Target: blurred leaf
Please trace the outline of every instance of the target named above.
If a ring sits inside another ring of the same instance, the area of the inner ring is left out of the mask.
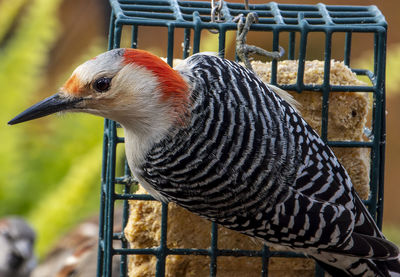
[[[12,115],[16,115],[23,107],[27,107],[31,101],[33,92],[41,81],[40,75],[42,68],[47,62],[49,52],[58,35],[58,22],[56,18],[60,0],[33,0],[19,21],[15,31],[0,50],[0,75],[2,108],[0,112],[0,135],[3,141],[0,147],[0,169],[0,201],[7,205],[1,205],[0,214],[13,212],[18,213],[23,212],[18,207],[17,199],[21,197],[21,192],[25,186],[36,180],[26,179],[24,173],[27,166],[30,143],[30,128],[25,125],[11,128],[5,125]],[[5,1],[10,8],[10,2],[17,6],[21,4],[17,1]],[[2,6],[6,5],[3,0]]]
[[[10,1],[4,0],[6,1],[0,1],[0,13],[1,11],[0,18],[0,42],[4,39],[5,35],[10,31],[10,29],[14,22],[17,15],[21,10],[23,6],[27,1],[25,0],[16,0]]]
[[[100,164],[102,152],[102,143],[91,149],[88,153],[83,156],[77,156],[73,165],[60,183],[57,188],[46,195],[42,195],[40,200],[35,208],[30,213],[28,217],[38,235],[36,250],[40,256],[44,254],[55,240],[60,237],[67,228],[83,219],[91,212],[93,212],[93,204],[99,202],[99,191],[101,163]]]

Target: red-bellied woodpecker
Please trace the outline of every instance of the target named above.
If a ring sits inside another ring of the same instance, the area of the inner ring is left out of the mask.
[[[125,130],[126,156],[132,173],[155,198],[165,202],[171,201],[199,215],[229,228],[260,239],[268,245],[280,245],[292,250],[302,252],[314,258],[333,276],[400,276],[399,249],[384,238],[353,188],[349,176],[329,148],[287,101],[274,92],[250,71],[233,62],[213,56],[198,54],[191,57],[174,70],[159,58],[145,51],[130,49],[116,49],[100,55],[78,67],[58,93],[29,108],[8,123],[14,124],[62,111],[85,112],[105,117],[119,122]]]

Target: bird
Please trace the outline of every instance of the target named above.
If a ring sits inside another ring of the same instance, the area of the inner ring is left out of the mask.
[[[83,221],[59,239],[56,244],[52,248],[35,268],[32,272],[31,277],[90,277],[95,275],[97,263],[98,233],[99,226],[98,215],[95,215]],[[112,276],[119,276],[120,272],[120,255],[115,255],[112,260]],[[122,209],[116,207],[114,218],[116,223],[122,220]],[[114,226],[114,232],[121,232],[120,226]]]
[[[17,216],[8,216],[0,219],[0,277],[28,277],[36,265],[36,258],[33,249],[36,235],[34,231],[25,220]]]
[[[158,57],[144,50],[119,47],[101,54],[77,67],[70,77],[57,93],[32,106],[8,122],[12,125],[59,112],[84,112],[117,121],[124,128],[126,157],[132,174],[154,198],[166,203],[174,202],[192,212],[216,223],[255,238],[267,245],[302,253],[314,259],[332,276],[400,276],[399,250],[396,245],[386,240],[354,189],[349,176],[332,151],[289,102],[288,98],[260,80],[254,73],[235,62],[213,55],[201,53],[192,55],[174,68]]]

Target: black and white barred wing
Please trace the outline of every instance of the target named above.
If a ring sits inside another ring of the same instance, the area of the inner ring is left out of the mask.
[[[290,242],[294,245],[300,247],[316,247],[320,250],[352,256],[377,259],[395,258],[399,255],[397,247],[383,238],[383,236],[352,186],[350,178],[331,150],[308,124],[283,100],[279,100],[281,108],[285,114],[286,122],[294,139],[299,144],[295,145],[302,149],[301,154],[303,163],[298,169],[296,179],[293,186],[288,186],[289,193],[284,201],[277,206],[276,213],[271,227],[288,226],[292,233],[282,237],[280,243]],[[287,227],[280,230],[287,232]]]
[[[259,237],[271,242],[300,248],[313,247],[331,252],[338,252],[346,255],[364,257],[372,257],[378,259],[398,256],[397,248],[385,240],[352,187],[351,181],[347,173],[330,149],[315,132],[288,103],[272,91],[250,71],[233,62],[220,59],[216,57],[198,57],[205,63],[198,68],[206,68],[207,74],[201,74],[197,76],[205,76],[207,88],[215,93],[222,93],[221,86],[230,88],[226,95],[229,102],[229,95],[234,94],[236,99],[242,98],[242,105],[246,105],[249,113],[254,112],[254,122],[247,122],[249,128],[255,128],[258,134],[264,134],[271,145],[271,137],[276,137],[275,148],[271,147],[267,150],[274,152],[264,156],[268,159],[274,159],[274,165],[279,164],[274,174],[281,174],[284,178],[270,178],[269,181],[280,182],[279,189],[284,193],[277,194],[281,197],[272,210],[267,208],[263,216],[258,215],[252,220],[240,219],[240,215],[236,219],[244,224],[234,224],[233,228],[245,233]],[[256,129],[266,125],[259,122],[268,118],[268,128],[275,129],[268,132]],[[289,183],[292,167],[298,166],[293,180]],[[265,167],[270,167],[270,163],[264,161]],[[261,137],[254,140],[263,143]],[[251,145],[255,147],[261,149],[266,147]],[[260,207],[264,207],[263,203],[259,203]],[[256,113],[265,115],[260,117]]]

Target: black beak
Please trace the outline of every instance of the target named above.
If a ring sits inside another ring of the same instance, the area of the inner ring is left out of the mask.
[[[36,104],[24,111],[8,122],[9,125],[12,125],[39,118],[58,112],[65,110],[74,108],[75,104],[83,100],[83,98],[67,98],[62,96],[58,93],[47,98]]]

